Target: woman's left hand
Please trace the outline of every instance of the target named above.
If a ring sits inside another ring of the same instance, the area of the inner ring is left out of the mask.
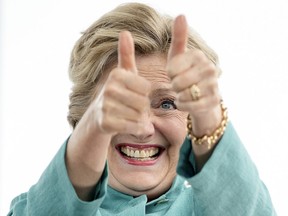
[[[212,134],[214,130],[218,127],[221,122],[222,117],[220,101],[221,101],[221,97],[218,86],[218,71],[216,65],[210,60],[206,56],[203,52],[197,49],[193,49],[187,50],[187,44],[188,26],[185,17],[181,15],[177,17],[174,23],[172,31],[172,41],[168,57],[167,70],[172,82],[172,88],[177,94],[177,98],[175,102],[179,110],[186,111],[190,114],[192,122],[193,133],[196,137],[200,137]],[[205,153],[207,148],[203,148],[200,153]]]

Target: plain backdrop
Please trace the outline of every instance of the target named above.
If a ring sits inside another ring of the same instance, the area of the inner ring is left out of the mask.
[[[126,1],[66,0],[3,0],[0,4],[1,19],[0,98],[0,176],[0,215],[6,215],[13,197],[28,190],[38,179],[71,131],[66,119],[71,85],[67,71],[71,49],[82,32],[103,14]],[[287,114],[288,78],[288,5],[287,0],[189,0],[149,1],[140,1],[147,3],[162,12],[172,15],[185,14],[191,27],[200,33],[209,45],[218,53],[223,73],[219,81],[222,94],[229,111],[229,116],[257,167],[260,175],[269,190],[278,215],[288,215],[288,168]]]

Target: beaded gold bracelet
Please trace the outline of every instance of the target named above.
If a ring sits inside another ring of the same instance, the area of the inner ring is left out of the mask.
[[[187,135],[188,139],[191,139],[194,144],[198,145],[202,145],[205,143],[209,144],[208,145],[208,149],[211,149],[212,145],[214,145],[218,140],[224,133],[228,122],[228,118],[227,109],[224,105],[222,101],[221,103],[222,119],[222,120],[220,124],[211,135],[205,135],[201,137],[200,138],[193,135],[192,131],[192,123],[190,113],[187,117]]]

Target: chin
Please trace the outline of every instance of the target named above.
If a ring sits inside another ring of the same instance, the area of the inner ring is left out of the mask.
[[[119,191],[123,193],[128,194],[134,196],[139,196],[145,194],[147,195],[148,199],[153,199],[159,196],[167,191],[171,186],[175,176],[175,173],[170,172],[166,173],[157,172],[151,173],[147,172],[143,172],[137,171],[139,172],[131,172],[118,176],[110,175],[111,179],[109,181],[110,186]]]
[[[120,144],[111,150],[110,158],[108,156],[109,172],[109,185],[113,188],[121,192],[134,196],[145,194],[149,197],[156,197],[167,191],[171,186],[176,174],[176,162],[172,161],[168,154],[167,149],[157,145],[137,145],[137,150],[135,150],[136,147],[130,144]]]

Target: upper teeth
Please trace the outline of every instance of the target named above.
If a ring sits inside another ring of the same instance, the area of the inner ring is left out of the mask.
[[[122,152],[128,156],[131,157],[141,158],[145,158],[150,157],[156,155],[159,151],[159,149],[154,147],[153,148],[145,149],[146,150],[142,149],[133,149],[130,147],[126,147],[122,146],[121,148],[121,152]]]

